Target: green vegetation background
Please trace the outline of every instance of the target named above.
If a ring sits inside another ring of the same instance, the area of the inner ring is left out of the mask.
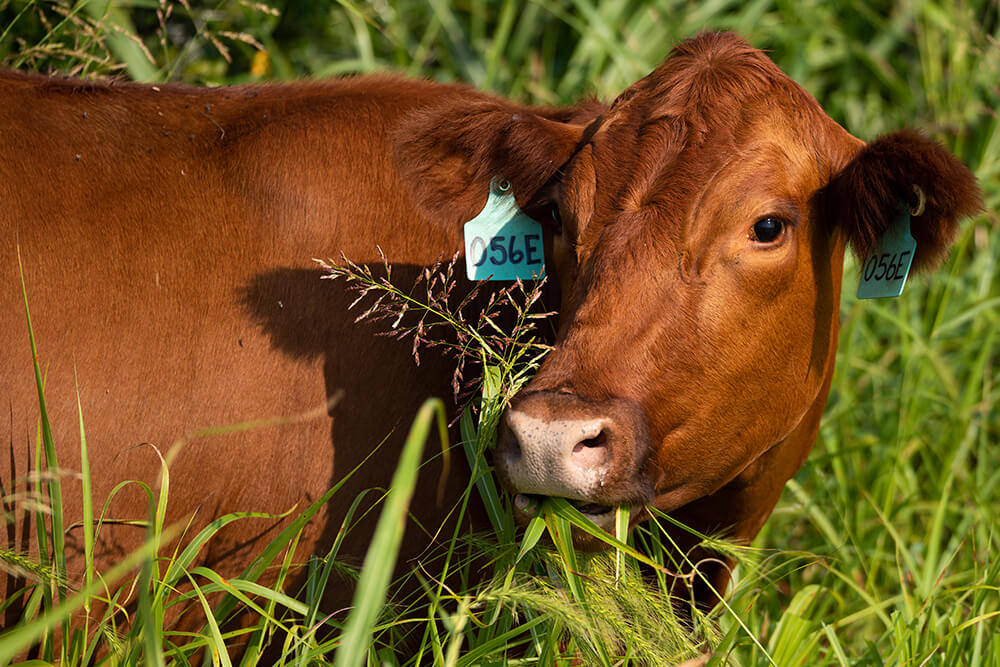
[[[592,95],[607,101],[659,63],[676,41],[708,28],[739,31],[814,95],[833,118],[864,140],[904,126],[917,126],[955,151],[978,174],[988,209],[965,227],[948,263],[935,275],[913,282],[899,299],[860,303],[853,298],[856,263],[848,259],[837,374],[818,444],[758,539],[760,564],[742,573],[732,597],[743,621],[778,664],[1000,664],[1000,412],[997,408],[1000,314],[998,206],[1000,202],[1000,23],[997,0],[852,0],[646,1],[620,0],[330,2],[121,2],[32,2],[0,0],[0,62],[7,66],[210,85],[388,71],[446,81],[458,81],[524,101],[553,105]],[[734,664],[769,664],[761,648],[743,635],[726,645]],[[735,624],[723,615],[722,631]]]

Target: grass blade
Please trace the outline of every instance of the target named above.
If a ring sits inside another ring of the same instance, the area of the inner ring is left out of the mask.
[[[354,598],[354,609],[348,619],[342,639],[334,660],[335,667],[351,667],[363,664],[369,648],[374,627],[386,595],[402,539],[407,511],[416,483],[422,453],[436,417],[441,443],[446,447],[448,440],[444,404],[438,399],[429,399],[421,407],[406,439],[400,459],[392,479],[389,493],[366,557]]]

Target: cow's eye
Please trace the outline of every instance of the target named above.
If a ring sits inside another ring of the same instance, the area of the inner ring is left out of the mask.
[[[781,237],[785,227],[784,221],[779,218],[769,216],[759,220],[752,226],[750,235],[751,239],[760,243],[773,243]]]
[[[562,234],[563,226],[561,216],[559,211],[558,206],[553,205],[551,208],[551,216],[554,228],[554,232],[557,234]]]

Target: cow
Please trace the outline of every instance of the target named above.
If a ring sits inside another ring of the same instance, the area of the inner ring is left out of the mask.
[[[762,53],[731,34],[707,33],[677,45],[663,64],[607,105],[591,101],[563,108],[531,108],[456,85],[378,76],[329,81],[210,89],[54,79],[14,72],[0,73],[0,223],[4,241],[0,280],[0,392],[10,423],[0,475],[7,490],[30,469],[38,411],[19,270],[23,272],[61,469],[80,470],[78,396],[98,503],[123,479],[157,483],[161,452],[197,429],[330,406],[324,416],[187,439],[170,466],[169,522],[195,516],[191,531],[226,512],[279,512],[314,501],[383,442],[379,461],[395,461],[404,430],[425,396],[450,396],[452,371],[446,359],[425,356],[418,369],[403,345],[354,324],[344,286],[322,281],[311,257],[343,255],[358,263],[379,263],[378,245],[402,280],[463,249],[462,225],[482,211],[493,183],[506,183],[520,207],[541,222],[546,269],[560,312],[553,348],[535,377],[507,408],[493,463],[523,522],[541,497],[566,497],[604,529],[614,507],[629,506],[634,525],[654,507],[703,532],[725,530],[738,541],[753,538],[814,443],[834,367],[844,247],[863,255],[878,242],[900,205],[923,207],[912,219],[916,269],[931,269],[945,255],[960,219],[978,211],[982,202],[973,175],[938,144],[909,129],[865,143],[847,133]],[[352,499],[366,488],[387,486],[391,465],[364,465],[301,536],[303,554],[327,549]],[[237,573],[283,523],[263,518],[230,524],[201,558],[225,573]],[[468,481],[453,469],[441,504],[435,475],[424,475],[401,559],[421,554],[447,503]],[[100,569],[142,542],[143,529],[116,523],[103,528],[96,552]],[[64,477],[71,578],[81,571],[79,483]],[[118,519],[145,518],[145,493],[133,483],[117,493],[107,514]],[[696,598],[710,606],[727,585],[728,569],[708,567]],[[352,531],[340,553],[363,555],[368,534]],[[9,544],[28,545],[27,528],[9,524]],[[482,510],[472,512],[472,530],[486,525]]]

